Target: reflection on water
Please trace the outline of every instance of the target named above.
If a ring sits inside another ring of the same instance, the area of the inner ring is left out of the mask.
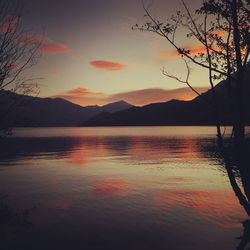
[[[14,137],[1,141],[0,166],[0,191],[9,195],[8,205],[18,211],[36,206],[30,217],[33,227],[28,230],[18,233],[3,241],[4,249],[144,249],[234,249],[242,247],[248,241],[249,227],[246,214],[231,188],[226,169],[214,149],[215,142],[213,138],[214,128],[200,127],[177,128],[169,127],[138,128],[68,128],[18,129]],[[243,234],[240,241],[235,238]]]
[[[240,240],[240,244],[238,245],[237,250],[244,250],[247,245],[250,241],[250,220],[245,220],[247,221],[242,222],[243,228],[244,228],[243,235],[237,238],[238,239]]]

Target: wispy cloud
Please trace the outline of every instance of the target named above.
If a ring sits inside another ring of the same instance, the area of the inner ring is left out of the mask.
[[[40,34],[34,34],[36,35],[31,35],[25,36],[19,39],[19,42],[22,43],[31,43],[29,44],[35,43],[39,43],[41,44],[39,50],[44,54],[56,55],[57,54],[64,54],[72,52],[72,49],[67,46],[67,45],[60,43],[58,43],[54,41],[48,37]]]
[[[89,96],[87,95],[91,94],[90,90],[89,90],[85,88],[75,88],[77,89],[68,90],[70,91],[66,92],[68,95],[79,96]]]
[[[196,95],[188,88],[182,88],[170,90],[162,89],[158,88],[137,90],[135,91],[124,92],[112,95],[110,95],[100,92],[92,92],[91,90],[84,88],[76,88],[63,93],[57,95],[52,97],[58,97],[66,99],[74,103],[78,104],[82,106],[93,105],[101,105],[122,100],[126,101],[134,105],[141,106],[152,103],[163,102],[170,101],[168,100],[174,99],[185,100],[189,100],[193,99]],[[197,89],[201,94],[207,90],[206,88],[198,87]]]
[[[179,53],[174,49],[172,50],[166,50],[158,52],[157,58],[160,59],[170,59],[176,57],[180,56],[179,55]],[[195,46],[192,46],[194,47],[188,46],[186,46],[185,49],[190,50],[190,55],[195,56],[193,55],[198,55],[200,53],[206,53],[206,49],[205,46],[199,45]]]
[[[98,61],[93,61],[89,62],[90,64],[91,65],[96,68],[108,71],[119,71],[124,70],[128,67],[126,65],[116,62],[112,62],[108,61],[96,60]]]
[[[180,55],[177,50],[173,49],[171,50],[164,50],[157,53],[156,58],[160,60],[167,59],[172,59],[177,57],[180,56]],[[194,46],[185,46],[183,47],[187,50],[189,50],[189,54],[192,56],[194,56],[202,53],[206,54],[207,52],[207,50],[205,46],[203,45],[198,45]],[[221,31],[217,31],[219,32],[214,32],[214,34],[216,34],[219,36],[225,36],[225,32]],[[213,46],[213,49],[219,52],[221,49],[217,46]]]
[[[42,44],[40,48],[41,52],[42,52],[46,54],[63,54],[68,53],[72,51],[73,50],[67,47],[67,46],[63,44],[59,44],[51,42],[47,42],[47,43]]]
[[[99,92],[93,92],[85,88],[81,88],[83,87],[74,89],[61,93],[60,93],[57,95],[51,96],[53,97],[57,97],[65,99],[74,103],[82,106],[95,105],[101,105],[106,104],[106,99],[108,96],[103,93]]]
[[[132,103],[132,104],[140,106],[152,103],[160,102],[164,102],[168,101],[172,99],[186,100],[190,100],[194,98],[196,96],[195,95],[189,88],[185,87],[186,88],[180,88],[171,90],[161,89],[160,88],[144,89],[140,90],[121,93],[116,94],[111,96],[109,100],[125,100],[128,102]],[[200,87],[196,89],[201,93],[206,91],[208,89]]]

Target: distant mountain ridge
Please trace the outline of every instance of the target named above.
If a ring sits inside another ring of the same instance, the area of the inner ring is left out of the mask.
[[[82,124],[84,126],[147,126],[192,125],[215,125],[215,121],[214,117],[212,91],[208,89],[208,91],[189,101],[172,100],[167,102],[150,104],[142,107],[132,107],[129,109],[111,114],[107,114],[100,116],[96,116],[91,118]],[[232,111],[227,93],[228,89],[226,85],[227,81],[223,81],[216,85],[215,89],[218,101],[218,109],[221,125],[232,125],[233,119]],[[247,112],[250,106],[250,85],[245,83],[245,88],[243,92],[246,96],[244,106]],[[246,121],[250,126],[250,111],[246,113]],[[232,86],[233,95],[236,91],[235,86]],[[250,75],[250,71],[248,71],[246,79],[249,79]]]
[[[60,98],[43,98],[39,97],[23,96],[9,92],[5,91],[0,91],[0,102],[5,105],[5,107],[1,106],[0,112],[7,108],[6,106],[11,106],[14,102],[14,107],[8,113],[8,122],[14,126],[41,127],[60,126],[77,126],[82,123],[86,121],[96,115],[103,112],[109,112],[109,114],[127,109],[133,106],[124,101],[120,101],[112,103],[102,106],[91,106],[83,107],[79,105],[70,102],[64,99]]]
[[[108,113],[113,113],[128,109],[134,106],[122,100],[119,101],[107,104],[101,107],[103,111],[110,112]]]
[[[10,103],[14,100],[21,100],[21,105],[17,105],[9,115],[8,120],[14,126],[38,127],[63,126],[147,126],[190,125],[214,125],[215,121],[213,113],[212,100],[212,91],[210,90],[189,101],[173,100],[166,102],[149,104],[141,107],[136,107],[122,100],[102,106],[91,106],[83,107],[60,98],[46,98],[23,96],[4,91],[0,91],[0,115],[3,104]],[[232,125],[232,111],[230,105],[230,101],[227,94],[227,86],[225,80],[216,85],[215,89],[218,101],[220,119],[221,125]],[[246,98],[244,104],[246,112],[250,106],[250,84],[245,84],[244,94]],[[250,126],[250,112],[246,113],[246,121]],[[248,71],[246,79],[250,79],[250,71]],[[235,86],[232,86],[233,93],[236,91]]]

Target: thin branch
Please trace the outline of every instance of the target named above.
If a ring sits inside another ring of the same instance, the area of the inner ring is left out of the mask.
[[[204,36],[206,48],[207,55],[207,59],[209,64],[209,80],[212,92],[213,102],[214,114],[216,122],[217,133],[218,139],[222,144],[222,135],[220,125],[220,120],[218,108],[218,102],[216,94],[212,77],[212,69],[211,71],[212,62],[209,48],[208,44],[207,35],[207,14],[205,14],[204,21]]]
[[[194,63],[204,68],[209,69],[209,66],[205,64],[199,62],[194,58],[191,56],[186,52],[179,47],[174,43],[172,41],[165,33],[162,29],[158,22],[154,19],[145,6],[144,1],[142,1],[142,5],[147,17],[154,23],[155,27],[154,29],[148,29],[151,27],[147,27],[149,28],[144,30],[146,31],[150,31],[155,33],[167,39],[167,40],[180,54],[184,56],[190,60]],[[213,67],[212,68],[213,71],[223,75],[226,76],[226,73]],[[143,31],[143,28],[139,28],[139,30]]]
[[[186,78],[187,79],[183,80],[180,78],[176,76],[172,75],[165,70],[165,68],[162,69],[162,71],[163,75],[164,75],[181,83],[183,83],[187,85],[192,91],[209,105],[211,105],[211,103],[200,93],[190,84],[189,80],[191,71],[190,72],[190,68],[187,61],[183,58],[182,58],[185,63],[186,68],[187,72]]]

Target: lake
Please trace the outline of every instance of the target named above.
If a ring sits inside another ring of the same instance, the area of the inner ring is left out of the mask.
[[[216,152],[215,128],[211,127],[110,127],[108,128],[25,128],[15,129],[12,138],[2,139],[0,158],[0,193],[8,197],[1,198],[2,210],[8,211],[5,224],[0,239],[4,250],[72,249],[101,250],[141,250],[176,249],[209,250],[236,249],[240,242],[237,238],[243,234],[242,222],[249,218],[234,194],[224,167]]]

